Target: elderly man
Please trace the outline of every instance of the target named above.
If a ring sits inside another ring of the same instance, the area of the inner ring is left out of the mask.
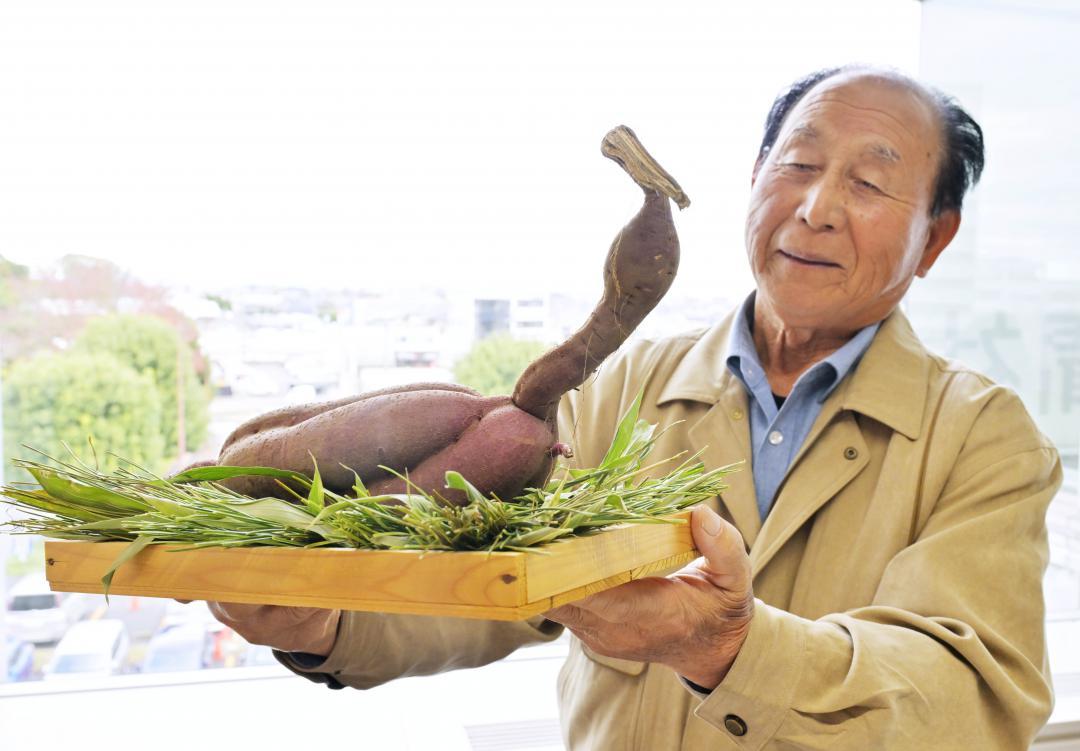
[[[635,581],[518,624],[282,608],[216,605],[217,615],[253,641],[271,644],[290,669],[335,687],[367,688],[397,677],[488,663],[527,643],[555,638],[565,626],[576,636],[559,681],[564,737],[572,749],[1025,749],[1049,714],[1052,700],[1043,635],[1042,575],[1047,561],[1045,511],[1062,479],[1058,456],[1012,392],[923,348],[897,307],[914,277],[925,275],[957,232],[963,195],[982,170],[982,131],[955,103],[897,74],[847,67],[820,72],[795,84],[773,106],[753,173],[745,243],[758,288],[732,316],[711,329],[657,341],[637,342],[604,366],[597,380],[563,404],[561,435],[570,436],[583,466],[598,462],[626,405],[643,389],[642,417],[670,428],[656,449],[658,455],[701,449],[712,467],[748,458],[752,469],[734,476],[717,509],[696,508],[692,528],[702,558],[673,575]]]

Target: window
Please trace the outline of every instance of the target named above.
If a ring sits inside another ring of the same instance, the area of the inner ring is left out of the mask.
[[[907,297],[908,311],[917,330],[931,348],[966,362],[1017,391],[1039,425],[1061,451],[1066,480],[1048,513],[1051,554],[1045,583],[1048,611],[1048,645],[1059,697],[1056,718],[1076,720],[1074,702],[1080,671],[1080,532],[1074,521],[1080,508],[1078,469],[1080,450],[1080,256],[1076,248],[1079,187],[1074,175],[1080,156],[1073,125],[1080,114],[1080,59],[1073,50],[1080,31],[1080,11],[1073,2],[969,2],[962,0],[937,0],[923,4],[920,71],[924,78],[959,97],[985,129],[988,163],[982,180],[965,209],[960,233],[925,280],[917,282]]]
[[[232,427],[267,409],[399,382],[442,379],[472,341],[515,327],[537,332],[540,320],[516,321],[514,310],[542,312],[550,329],[574,331],[600,295],[601,261],[615,232],[636,208],[640,194],[597,152],[602,129],[626,121],[684,186],[695,203],[676,217],[684,255],[675,288],[647,323],[653,335],[702,325],[703,311],[726,310],[752,288],[742,248],[749,173],[766,111],[780,88],[811,70],[858,60],[890,65],[924,77],[959,97],[987,129],[987,174],[968,204],[959,238],[905,304],[924,342],[1016,388],[1066,461],[1066,487],[1051,509],[1051,654],[1064,679],[1079,675],[1080,533],[1076,533],[1080,403],[1080,269],[1077,183],[1078,15],[1070,3],[937,0],[721,3],[665,9],[610,1],[522,11],[498,2],[311,5],[265,14],[233,0],[109,15],[105,24],[75,0],[0,10],[0,354],[9,386],[13,366],[37,350],[71,351],[85,323],[110,310],[163,316],[206,357],[190,365],[209,392],[202,433],[185,446],[176,429],[161,438],[166,465],[213,455]],[[24,634],[5,646],[12,685],[0,686],[0,699],[16,721],[0,725],[0,746],[80,744],[116,702],[108,687],[135,688],[125,733],[152,739],[179,716],[194,716],[220,740],[276,746],[311,741],[307,723],[235,722],[237,705],[354,717],[372,747],[492,748],[499,733],[529,732],[555,749],[553,688],[565,642],[537,648],[478,671],[398,682],[360,695],[311,687],[209,620],[204,608],[137,598],[65,598],[62,612],[37,592],[13,601],[0,628]],[[73,651],[57,659],[57,671],[91,666],[121,673],[81,684],[58,682],[48,695],[34,689],[63,634],[86,620],[123,621],[112,656]],[[43,567],[26,540],[2,538],[7,590]],[[117,386],[109,409],[131,403],[176,416],[178,402],[162,403],[141,375]],[[245,671],[205,671],[195,680],[186,668],[245,666]],[[132,422],[114,440],[146,437]],[[31,297],[14,297],[19,287],[44,282]],[[55,609],[49,622],[18,613]]]

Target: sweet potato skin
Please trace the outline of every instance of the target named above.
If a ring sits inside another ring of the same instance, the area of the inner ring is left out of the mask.
[[[630,222],[618,233],[609,250],[604,267],[604,295],[584,325],[564,343],[546,353],[527,367],[517,382],[512,399],[522,409],[542,419],[552,420],[562,394],[581,385],[610,354],[614,352],[657,304],[671,286],[677,270],[680,256],[679,245],[668,198],[647,189],[643,206]]]
[[[232,431],[223,443],[226,447],[249,435],[278,427],[287,427],[298,424],[319,414],[347,405],[388,394],[398,394],[410,391],[432,390],[443,391],[451,391],[479,395],[476,391],[468,387],[456,384],[437,382],[421,382],[402,386],[385,388],[328,402],[317,402],[280,408],[260,415],[246,421]]]
[[[550,473],[553,461],[552,448],[555,436],[547,423],[519,409],[506,396],[500,397],[479,421],[471,425],[454,441],[416,465],[409,472],[410,482],[431,492],[436,488],[441,496],[452,503],[463,504],[468,500],[462,491],[445,489],[445,474],[449,469],[458,471],[483,493],[495,495],[502,499],[511,500],[525,488],[543,484]],[[395,476],[371,484],[368,489],[374,493],[405,493],[405,482]]]
[[[542,485],[550,474],[554,455],[565,451],[557,441],[555,413],[562,394],[580,385],[625,339],[668,291],[678,267],[679,245],[667,197],[684,207],[690,202],[676,182],[647,153],[631,130],[620,125],[605,136],[601,152],[621,165],[645,191],[644,205],[611,244],[604,268],[604,295],[583,327],[569,339],[530,365],[520,377],[511,397],[483,397],[468,388],[449,384],[418,384],[368,393],[334,402],[276,410],[239,426],[225,442],[218,463],[277,467],[312,475],[316,461],[325,486],[343,494],[353,488],[354,470],[372,493],[406,493],[406,482],[381,466],[407,475],[411,484],[454,503],[465,503],[464,493],[445,488],[445,472],[457,470],[481,492],[512,500],[526,487]],[[250,477],[226,481],[229,487],[246,495],[290,497],[280,485],[266,478]]]
[[[379,467],[390,467],[400,472],[411,472],[431,456],[455,444],[494,408],[508,401],[508,397],[483,397],[470,390],[410,387],[397,391],[383,390],[338,406],[331,403],[322,411],[293,424],[281,424],[254,432],[243,433],[238,440],[225,443],[218,460],[220,464],[240,466],[271,466],[312,476],[314,468],[313,455],[326,488],[344,493],[353,486],[355,472],[367,486],[394,476]],[[254,496],[287,494],[273,479],[261,477],[244,477],[227,481],[226,485],[237,492]],[[429,492],[443,491],[445,469],[432,483],[420,485]],[[467,467],[445,467],[466,473]]]

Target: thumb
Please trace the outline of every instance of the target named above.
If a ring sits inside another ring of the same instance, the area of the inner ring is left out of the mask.
[[[737,529],[706,505],[698,505],[693,510],[691,520],[692,535],[696,546],[705,559],[704,564],[700,566],[700,570],[713,585],[726,590],[742,591],[748,588],[751,577],[749,558],[746,552],[743,538]]]

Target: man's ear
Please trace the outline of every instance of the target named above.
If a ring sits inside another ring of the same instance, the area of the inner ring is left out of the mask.
[[[955,236],[960,226],[961,216],[958,210],[953,209],[942,212],[932,221],[919,265],[916,272],[919,277],[925,277],[944,249],[948,246]]]
[[[753,188],[757,177],[763,162],[764,158],[763,156],[759,156],[756,160],[753,167],[751,177],[751,188]]]

